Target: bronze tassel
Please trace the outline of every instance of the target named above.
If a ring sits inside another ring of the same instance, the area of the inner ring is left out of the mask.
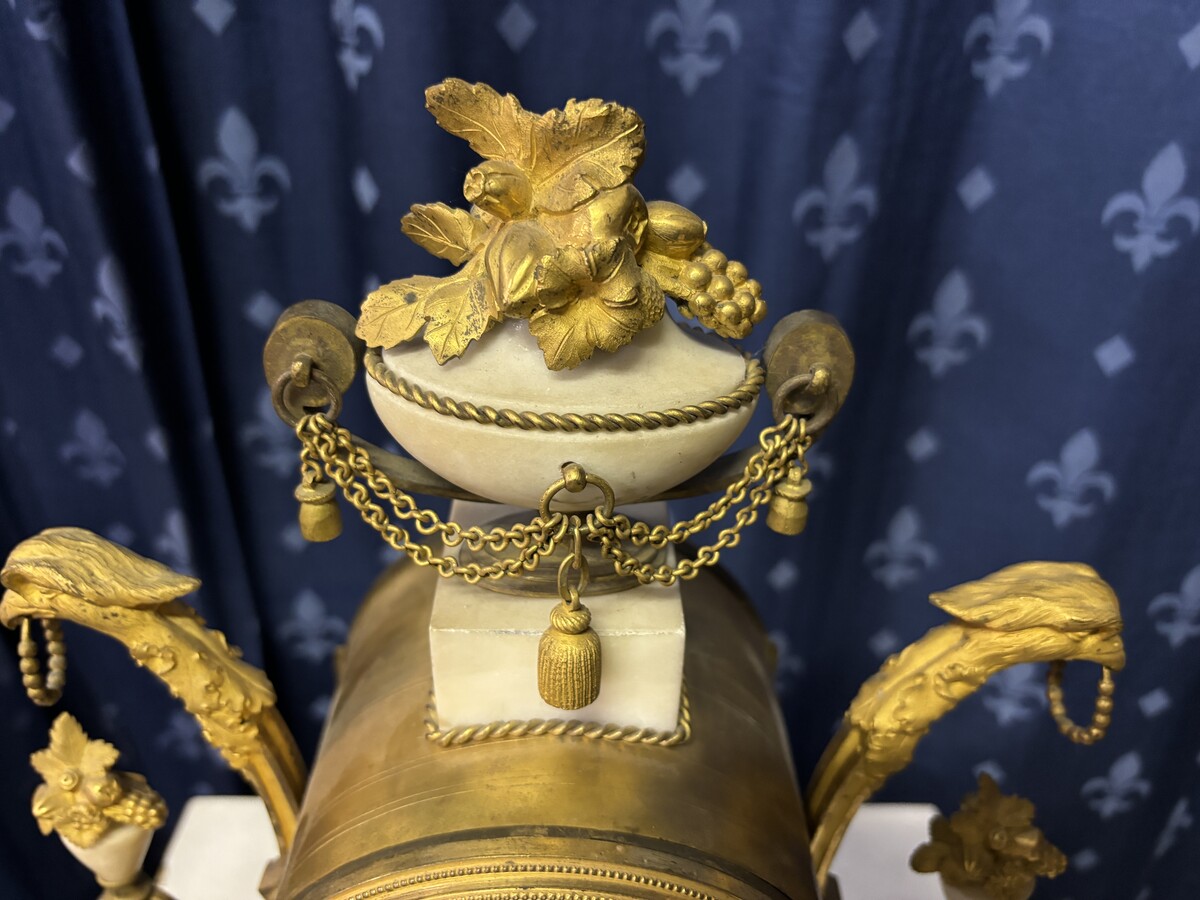
[[[566,601],[555,606],[550,615],[550,626],[540,639],[538,655],[538,686],[541,697],[549,704],[559,709],[570,710],[580,709],[594,702],[599,694],[601,670],[601,649],[599,637],[590,626],[591,614],[587,607],[578,604],[574,609]]]
[[[335,498],[335,486],[328,481],[313,481],[305,480],[295,488],[294,496],[299,503],[299,525],[303,538],[310,542],[323,542],[332,540],[340,535],[342,528],[341,514]]]

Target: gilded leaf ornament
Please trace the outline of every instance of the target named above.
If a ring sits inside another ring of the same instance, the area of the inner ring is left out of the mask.
[[[936,816],[930,823],[930,841],[917,848],[911,859],[913,870],[925,873],[939,872],[944,884],[998,900],[1028,900],[1039,877],[1055,878],[1066,870],[1067,858],[1033,823],[1035,812],[1033,803],[1021,797],[1002,794],[991,775],[980,773],[977,792],[964,797],[961,808],[950,817]]]
[[[129,824],[147,830],[157,829],[165,823],[167,812],[163,799],[149,787],[144,777],[133,773],[111,771],[119,757],[118,751],[106,741],[89,739],[79,722],[67,713],[61,713],[51,726],[49,747],[31,754],[31,765],[44,781],[34,792],[32,812],[43,835],[56,832],[76,846],[86,849],[93,846],[116,825]]]
[[[511,94],[502,95],[486,85],[448,79],[426,91],[426,105],[441,128],[465,140],[485,160],[467,173],[462,191],[471,209],[455,209],[443,203],[413,205],[401,228],[418,246],[462,268],[446,278],[417,275],[392,281],[367,295],[356,331],[371,347],[391,347],[422,336],[440,364],[463,355],[467,348],[503,319],[526,319],[550,369],[572,369],[599,350],[614,352],[663,318],[665,293],[677,299],[684,315],[728,338],[743,338],[767,314],[760,287],[740,263],[732,262],[705,242],[706,225],[693,213],[671,203],[648,204],[630,182],[642,162],[645,146],[643,122],[632,109],[599,99],[575,100],[540,115],[525,110]]]
[[[459,266],[473,256],[483,242],[487,229],[482,220],[463,210],[455,209],[443,203],[414,205],[409,213],[403,217],[401,224],[403,233],[424,249],[436,256],[446,259]]]
[[[540,308],[530,316],[529,326],[551,369],[571,368],[573,359],[581,361],[590,357],[595,349],[614,351],[630,341],[647,319],[657,322],[661,318],[664,308],[662,291],[653,279],[640,270],[631,251],[599,247],[585,252],[561,252],[540,261],[535,279]]]
[[[531,148],[530,139],[535,115],[523,109],[513,94],[500,95],[486,84],[469,84],[459,79],[450,78],[426,90],[426,106],[443,129],[466,140],[473,150],[486,159],[507,159],[523,166],[527,165]]]
[[[497,310],[491,300],[491,292],[485,280],[477,275],[481,268],[475,261],[456,274],[446,279],[424,299],[424,315],[428,323],[425,332],[425,338],[439,364],[461,355],[466,345],[482,336],[497,320]]]

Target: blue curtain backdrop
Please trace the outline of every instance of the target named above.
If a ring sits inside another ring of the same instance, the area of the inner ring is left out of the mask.
[[[981,769],[1037,802],[1044,829],[1071,857],[1070,873],[1040,890],[1044,898],[1159,900],[1199,896],[1200,734],[1200,496],[1198,492],[1200,267],[1200,0],[920,0],[465,2],[178,0],[124,5],[113,0],[2,0],[0,25],[0,553],[45,526],[80,524],[204,579],[194,604],[275,681],[283,710],[310,754],[332,690],[331,658],[367,585],[389,559],[375,535],[354,522],[334,545],[305,546],[295,523],[296,442],[273,414],[258,362],[264,337],[285,305],[312,296],[354,308],[373,285],[435,265],[397,227],[411,202],[456,201],[473,154],[423,111],[423,88],[450,75],[489,82],[537,111],[592,95],[632,105],[647,120],[648,152],[637,182],[646,197],[676,199],[704,215],[714,240],[763,282],[773,320],[794,309],[819,307],[840,316],[858,349],[859,376],[845,411],[813,454],[815,492],[808,534],[786,541],[761,528],[727,560],[762,612],[780,649],[779,687],[801,773],[807,774],[855,689],[887,655],[944,619],[925,595],[1023,558],[1071,559],[1094,564],[1122,596],[1130,657],[1109,739],[1086,749],[1059,738],[1044,705],[1041,668],[1018,668],[995,680],[934,731],[884,797],[955,805]],[[166,693],[106,640],[70,631],[71,679],[62,705],[121,750],[179,812],[188,795],[241,789]],[[29,752],[43,745],[51,716],[22,697],[12,634],[0,646],[3,707],[0,896],[90,897],[89,880],[29,818]],[[356,389],[342,420],[371,440],[386,440]],[[1084,719],[1096,673],[1070,672],[1069,699]]]

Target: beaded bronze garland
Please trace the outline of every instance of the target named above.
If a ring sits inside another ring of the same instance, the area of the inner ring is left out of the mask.
[[[48,675],[42,676],[37,644],[33,638],[30,618],[24,618],[21,623],[18,647],[19,665],[22,676],[22,682],[28,697],[37,705],[46,707],[54,705],[60,698],[66,682],[66,649],[60,622],[54,619],[39,619],[46,645]]]

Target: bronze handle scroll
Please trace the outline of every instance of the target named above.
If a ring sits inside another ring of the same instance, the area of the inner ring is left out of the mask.
[[[935,722],[999,671],[1022,663],[1053,662],[1049,687],[1052,699],[1061,662],[1078,660],[1094,662],[1105,669],[1091,728],[1075,726],[1051,703],[1062,733],[1076,742],[1091,743],[1103,736],[1111,717],[1112,672],[1121,670],[1125,662],[1118,597],[1091,567],[1079,563],[1029,562],[1007,567],[984,578],[931,595],[931,601],[953,617],[892,657],[863,685],[813,774],[805,798],[811,833],[811,856],[823,890],[830,866],[851,819],[866,800],[911,761],[916,746]]]
[[[262,797],[271,818],[282,854],[294,838],[299,804],[306,779],[305,766],[292,736],[275,706],[275,691],[263,672],[242,661],[239,649],[230,646],[221,632],[208,628],[194,610],[178,599],[199,587],[199,580],[180,574],[81,528],[50,528],[14,547],[0,573],[5,590],[0,606],[0,623],[13,629],[29,618],[67,620],[122,642],[136,662],[157,676],[198,722],[204,736]]]

